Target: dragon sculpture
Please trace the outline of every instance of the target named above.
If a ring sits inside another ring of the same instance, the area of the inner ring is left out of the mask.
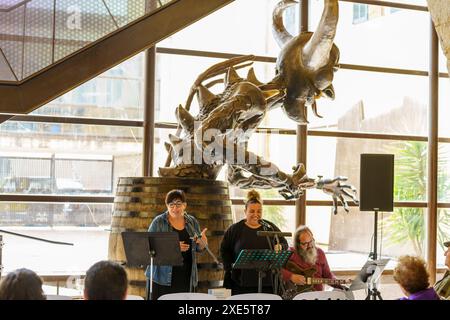
[[[316,32],[303,32],[293,37],[285,28],[282,17],[283,11],[298,2],[291,0],[279,1],[273,12],[273,33],[278,44],[282,48],[276,62],[276,75],[269,83],[262,83],[257,80],[253,68],[249,68],[246,78],[241,78],[235,70],[249,67],[255,57],[251,55],[236,57],[214,65],[198,76],[191,89],[184,108],[181,104],[176,110],[176,115],[179,126],[176,135],[169,135],[170,143],[164,144],[169,154],[165,167],[159,168],[159,175],[163,177],[185,177],[209,179],[216,179],[219,172],[225,164],[228,169],[227,178],[230,184],[243,188],[276,188],[285,199],[297,199],[302,195],[304,190],[311,188],[321,189],[333,197],[334,213],[336,213],[339,200],[345,209],[348,213],[347,197],[357,203],[355,187],[345,183],[348,178],[340,176],[330,179],[324,179],[320,176],[316,179],[309,178],[302,163],[293,167],[293,173],[285,173],[274,164],[248,151],[246,143],[254,130],[259,126],[267,112],[280,106],[289,118],[300,124],[307,124],[306,108],[311,107],[315,115],[321,117],[317,114],[316,99],[322,96],[333,99],[335,95],[332,83],[334,72],[338,69],[339,51],[333,41],[335,36],[338,19],[338,0],[325,0],[324,10]],[[188,112],[195,94],[198,100],[199,112],[195,117]],[[224,92],[214,95],[208,88],[223,82]],[[224,79],[209,80],[219,76]]]

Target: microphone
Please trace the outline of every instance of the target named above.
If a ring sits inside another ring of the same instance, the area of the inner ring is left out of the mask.
[[[262,219],[260,219],[259,218],[258,223],[267,228],[273,229],[271,228],[273,227]]]

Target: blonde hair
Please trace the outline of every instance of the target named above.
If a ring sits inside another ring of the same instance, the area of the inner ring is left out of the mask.
[[[405,255],[407,256],[402,256],[398,259],[398,263],[394,270],[393,276],[395,281],[401,285],[405,290],[411,294],[428,288],[429,286],[429,275],[427,270],[425,261],[420,257]]]
[[[248,191],[246,197],[245,206],[245,210],[247,210],[248,204],[258,203],[262,205],[263,203],[263,202],[260,195],[256,190],[252,189],[253,190]]]

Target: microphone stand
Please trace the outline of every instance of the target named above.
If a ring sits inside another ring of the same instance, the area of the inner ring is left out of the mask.
[[[274,277],[274,282],[273,280],[274,288],[274,294],[278,293],[279,286],[283,295],[285,290],[283,283],[283,281],[281,281],[281,275],[280,270],[271,270]],[[270,239],[268,234],[266,234],[266,238],[269,244],[269,245],[270,250],[273,250],[278,253],[280,250],[280,241],[278,236],[276,233],[274,236],[276,243],[274,248],[271,240]],[[258,220],[258,221],[263,227],[264,231],[268,231],[267,229],[269,228],[275,231],[271,225],[267,223],[262,219]]]
[[[214,261],[218,266],[221,265],[217,258],[209,248],[208,244],[201,238],[201,235],[199,238],[199,235],[195,235],[195,236],[193,240],[197,240],[195,238],[197,238],[201,243],[212,258]]]
[[[267,230],[268,228],[272,229],[272,227],[265,222],[265,221],[261,219],[257,221],[262,225],[264,231],[269,231]],[[273,250],[273,246],[272,242],[269,237],[270,236],[266,235],[266,239],[267,239],[269,245],[269,249],[272,250]]]
[[[202,239],[201,234],[196,234],[195,229],[191,227],[192,230],[194,235],[194,236],[190,239],[195,241],[198,239],[204,247],[208,253],[212,258],[217,265],[220,266],[221,264],[218,260],[216,256],[214,254],[210,249],[207,243]],[[185,213],[185,215],[184,215],[187,220],[192,223],[192,219]]]

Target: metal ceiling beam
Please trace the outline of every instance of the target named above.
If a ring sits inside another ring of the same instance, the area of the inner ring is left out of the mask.
[[[47,103],[138,53],[226,5],[235,0],[179,0],[173,2],[111,34],[107,37],[86,47],[38,73],[32,77],[17,84],[0,84],[0,112],[5,113],[23,114],[28,113]]]

